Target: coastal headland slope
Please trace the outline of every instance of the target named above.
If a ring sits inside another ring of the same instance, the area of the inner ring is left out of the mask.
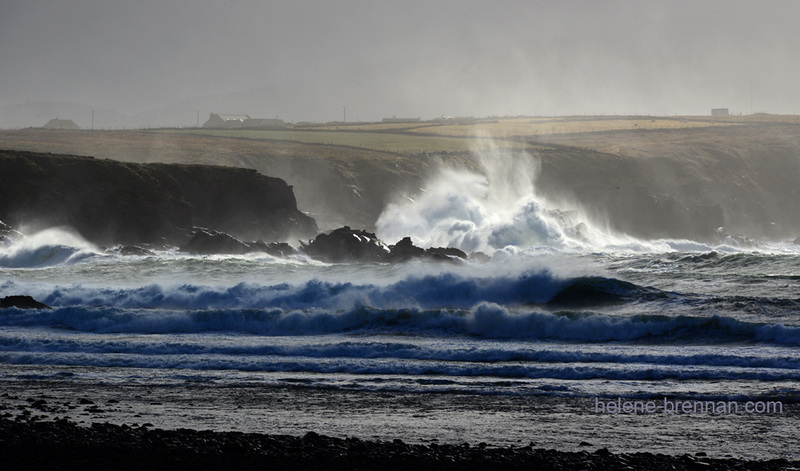
[[[800,176],[800,124],[791,117],[754,116],[747,119],[684,119],[602,118],[505,119],[460,123],[391,123],[296,127],[290,130],[204,129],[170,129],[127,131],[50,131],[34,129],[0,131],[0,149],[82,155],[125,162],[198,164],[255,169],[261,174],[282,179],[292,186],[299,209],[315,219],[323,231],[346,225],[371,230],[388,203],[424,193],[430,176],[441,167],[476,173],[483,172],[486,158],[477,158],[483,153],[491,153],[490,159],[502,159],[505,154],[526,155],[536,166],[535,191],[564,210],[577,208],[608,230],[643,238],[680,238],[715,241],[721,234],[739,234],[749,238],[794,239],[800,232],[800,208],[797,182]],[[203,186],[204,190],[214,186],[236,192],[235,187],[221,181]]]

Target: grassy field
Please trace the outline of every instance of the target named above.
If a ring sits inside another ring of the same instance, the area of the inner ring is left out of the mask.
[[[682,119],[637,118],[599,118],[591,119],[571,118],[567,117],[546,120],[518,119],[499,120],[495,122],[460,125],[443,125],[412,129],[418,133],[465,137],[491,137],[495,138],[510,137],[534,137],[553,134],[582,133],[627,130],[678,129],[736,124],[735,122],[725,123],[714,123],[706,121],[693,121]]]
[[[320,130],[259,130],[237,129],[226,130],[218,129],[185,129],[183,130],[167,130],[159,132],[258,140],[277,140],[316,144],[355,147],[369,150],[409,155],[427,153],[441,153],[462,152],[472,150],[482,150],[498,146],[513,148],[523,148],[527,145],[522,142],[506,142],[499,144],[490,138],[465,139],[461,136],[455,137],[432,136],[385,132],[334,131]]]
[[[410,133],[431,136],[440,136],[464,138],[530,138],[535,140],[539,137],[557,134],[573,134],[615,131],[698,128],[760,123],[789,123],[800,124],[800,117],[794,116],[759,115],[712,117],[708,116],[662,117],[628,116],[591,116],[537,117],[481,119],[474,123],[442,122],[390,123],[363,123],[346,125],[313,127],[307,129],[331,131],[343,130],[369,132]]]

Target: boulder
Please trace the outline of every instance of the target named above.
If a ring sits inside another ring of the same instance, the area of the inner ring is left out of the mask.
[[[417,259],[424,259],[453,262],[459,259],[466,260],[468,255],[457,248],[443,247],[423,249],[419,247],[414,246],[410,237],[405,237],[390,248],[389,262],[402,262]]]
[[[314,240],[307,243],[301,242],[301,250],[311,257],[328,263],[353,262],[386,262],[389,258],[389,248],[372,233],[350,229],[348,225],[326,234],[320,234]]]
[[[21,309],[51,309],[51,307],[43,303],[37,301],[30,296],[18,295],[12,295],[0,299],[0,308],[8,308],[15,307]]]
[[[414,246],[410,237],[405,237],[390,248],[390,260],[393,262],[401,262],[419,258],[425,256],[425,250],[421,248]]]
[[[250,246],[230,235],[226,233],[200,228],[196,232],[190,241],[185,245],[180,247],[181,251],[193,254],[209,255],[210,254],[243,254],[251,251]]]
[[[250,251],[255,252],[263,252],[274,257],[286,257],[295,253],[295,249],[287,243],[280,243],[274,242],[270,243],[266,243],[262,241],[257,241],[248,244],[250,247]]]
[[[301,251],[313,258],[330,263],[351,262],[385,262],[394,263],[420,259],[454,262],[467,259],[467,255],[459,249],[442,247],[425,249],[415,246],[410,237],[405,237],[392,246],[388,246],[377,238],[375,234],[364,231],[353,230],[348,226],[334,230],[328,234],[321,234],[315,239],[306,243],[301,243]]]

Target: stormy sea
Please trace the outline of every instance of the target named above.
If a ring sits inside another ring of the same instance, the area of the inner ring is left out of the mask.
[[[723,236],[715,243],[680,240],[642,240],[607,231],[599,217],[537,198],[529,174],[502,169],[483,175],[443,171],[416,195],[405,195],[386,208],[376,225],[378,238],[391,243],[408,236],[420,247],[451,246],[471,254],[468,260],[452,263],[417,260],[404,263],[324,263],[299,252],[285,258],[256,253],[241,255],[192,255],[168,248],[141,255],[125,255],[90,244],[65,228],[53,228],[9,240],[0,250],[0,298],[25,292],[51,309],[6,309],[0,316],[0,388],[6,408],[34,397],[46,398],[36,413],[43,419],[67,418],[86,425],[91,422],[296,435],[314,431],[331,436],[427,443],[541,447],[567,451],[607,449],[614,453],[706,454],[711,457],[800,459],[796,436],[800,421],[800,247],[789,241],[763,241]]]

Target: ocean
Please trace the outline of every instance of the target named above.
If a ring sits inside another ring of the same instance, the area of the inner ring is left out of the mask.
[[[573,449],[584,421],[627,420],[633,433],[637,422],[684,427],[729,425],[743,428],[727,453],[743,457],[799,456],[793,440],[800,389],[800,321],[800,260],[798,247],[776,244],[755,250],[724,246],[644,252],[589,252],[534,249],[480,263],[324,264],[299,256],[283,260],[256,254],[245,256],[192,256],[167,250],[152,256],[108,255],[56,229],[6,248],[0,253],[0,296],[25,293],[53,307],[49,310],[8,309],[0,315],[0,382],[41,381],[88,386],[202,387],[224,391],[241,387],[343,392],[363,399],[371,394],[391,394],[473,404],[524,401],[504,413],[522,420],[517,430],[499,429],[478,419],[450,438],[444,429],[428,429],[430,437],[504,444],[533,436],[540,420],[559,425],[552,435],[570,437],[552,446]],[[598,401],[619,401],[630,401],[724,401],[781,401],[783,412],[760,414],[734,413],[612,414],[597,410]],[[766,422],[772,447],[766,451],[747,431],[754,418]],[[407,415],[405,428],[391,431],[417,437],[427,426]],[[627,451],[650,447],[631,437],[605,446]],[[336,425],[345,434],[361,430],[364,424]],[[262,420],[247,427],[264,432]],[[286,431],[278,422],[266,431]],[[380,413],[371,418],[380,429]],[[680,450],[683,441],[664,450]]]
[[[421,246],[450,245],[487,255],[458,263],[322,263],[299,254],[283,259],[264,254],[195,256],[168,249],[141,256],[124,256],[95,247],[68,231],[54,227],[0,247],[0,296],[27,294],[53,308],[38,310],[7,309],[0,314],[0,388],[78,397],[89,392],[105,397],[128,395],[131,410],[108,408],[95,418],[113,422],[146,421],[165,428],[189,427],[297,434],[310,430],[331,435],[404,440],[528,445],[567,450],[606,447],[615,452],[653,451],[674,454],[703,451],[713,457],[800,458],[795,432],[800,424],[800,247],[789,242],[746,242],[728,237],[715,244],[669,239],[644,241],[603,232],[600,224],[574,224],[576,215],[547,209],[548,203],[530,196],[524,185],[491,203],[486,180],[444,172],[442,183],[387,209],[378,224],[378,235],[389,241],[407,233]]]

